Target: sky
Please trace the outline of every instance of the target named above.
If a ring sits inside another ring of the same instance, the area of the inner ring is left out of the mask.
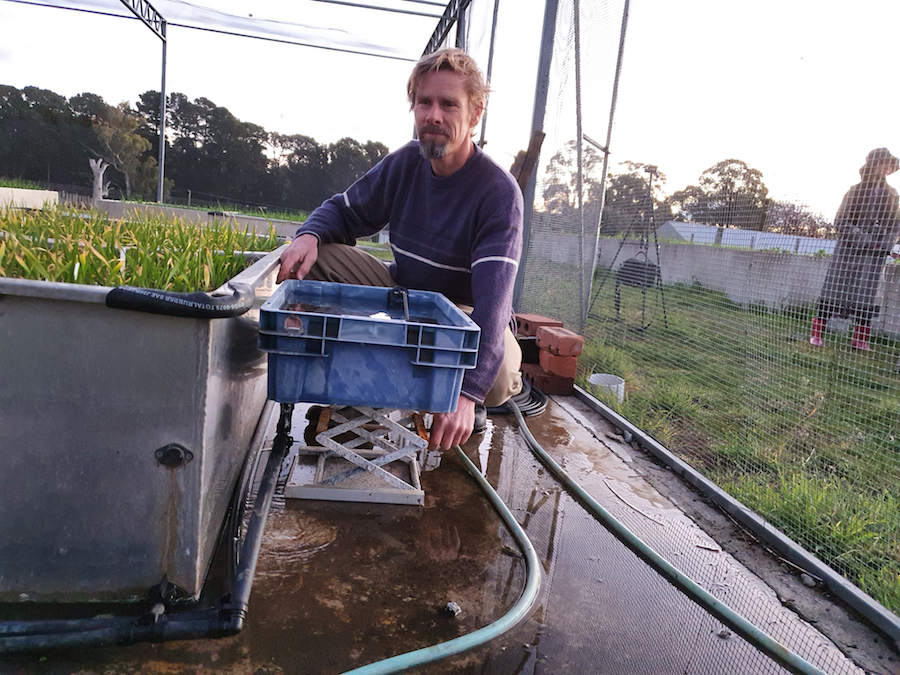
[[[870,149],[885,146],[900,156],[900,51],[893,33],[900,24],[900,3],[895,0],[790,0],[756,0],[752,3],[724,3],[719,0],[632,0],[610,155],[610,170],[616,173],[622,160],[656,164],[668,179],[663,188],[668,194],[695,183],[703,171],[723,159],[739,159],[760,170],[773,198],[801,202],[830,219]],[[395,150],[412,137],[412,123],[404,90],[412,61],[420,55],[438,19],[333,5],[307,0],[157,0],[152,3],[171,23],[200,23],[230,30],[308,40],[332,49],[317,49],[168,26],[166,90],[206,98],[268,131],[304,134],[326,144],[348,136],[362,142],[376,140]],[[68,97],[87,91],[101,95],[108,103],[135,102],[142,92],[161,88],[161,42],[139,21],[0,0],[0,84],[42,87]],[[544,0],[500,0],[485,150],[506,167],[530,137]],[[494,0],[474,0],[473,50],[486,71],[487,37]],[[583,131],[596,139],[605,139],[607,103],[588,113]],[[441,7],[408,0],[377,0],[377,4],[437,15]],[[77,0],[77,6],[128,15],[119,0]],[[376,52],[389,58],[342,53],[335,48]],[[601,34],[608,44],[617,38],[618,22]],[[571,0],[561,1],[562,11],[570,11]],[[589,77],[585,93],[593,93]],[[587,32],[598,30],[586,21]]]
[[[760,170],[773,197],[804,202],[831,219],[847,189],[859,180],[858,171],[871,148],[887,147],[900,157],[900,47],[895,32],[900,23],[900,1],[864,0],[854,3],[837,0],[758,0],[742,3],[717,0],[639,1],[633,2],[617,113],[617,143],[638,161],[655,163],[668,175],[670,192],[695,181],[704,169],[725,158],[737,158]],[[900,185],[897,173],[890,179],[895,188]]]

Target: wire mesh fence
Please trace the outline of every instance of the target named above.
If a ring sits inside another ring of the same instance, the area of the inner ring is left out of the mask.
[[[499,490],[534,544],[546,572],[543,595],[537,611],[514,637],[529,646],[524,658],[518,650],[493,649],[491,666],[479,672],[519,672],[614,673],[783,673],[790,672],[689,599],[648,566],[589,515],[523,448],[512,451],[507,447],[497,470]],[[742,611],[768,627],[783,644],[826,673],[858,673],[862,672],[836,650],[810,637],[811,631],[799,627],[800,621],[760,611],[762,592],[746,594],[733,592],[739,573],[719,562],[710,564],[712,557],[689,571],[712,589],[719,600],[739,605]],[[696,546],[696,534],[670,521],[636,522],[634,511],[618,501],[600,484],[591,484],[591,472],[569,467],[590,492],[598,495],[617,518],[675,558],[689,559],[695,556],[673,554]],[[519,587],[522,563],[508,556],[487,578],[488,587],[507,590]],[[654,538],[651,527],[660,531]]]
[[[878,90],[877,58],[896,63],[884,19],[900,11],[887,4],[852,11],[841,3],[758,3],[742,7],[682,2],[631,6],[628,0],[558,1],[543,129],[546,135],[537,173],[518,309],[558,319],[587,338],[576,381],[590,391],[592,374],[613,374],[626,380],[624,400],[597,388],[597,396],[893,612],[900,611],[900,267],[891,254],[900,232],[895,158],[884,150],[895,132],[887,117],[865,105],[829,104],[837,77],[860,92]],[[828,146],[818,122],[832,123],[842,116],[831,132],[844,135],[840,150]],[[828,47],[840,41],[840,60]]]
[[[498,490],[514,512],[521,515],[521,522],[535,546],[546,570],[545,595],[532,621],[542,628],[528,641],[554,672],[629,673],[779,673],[791,670],[775,662],[755,645],[739,637],[705,608],[693,602],[593,518],[524,448],[505,448],[497,474]],[[631,490],[609,475],[610,465],[599,471],[594,463],[553,448],[553,432],[538,437],[548,453],[566,465],[565,470],[616,520],[715,597],[803,659],[812,667],[791,672],[859,673],[863,672],[806,622],[770,598],[775,592],[754,578],[684,515],[646,502],[634,509]],[[490,581],[498,587],[510,588],[508,577]],[[510,574],[517,569],[514,560],[507,561]],[[488,455],[487,470],[490,475],[492,457]]]

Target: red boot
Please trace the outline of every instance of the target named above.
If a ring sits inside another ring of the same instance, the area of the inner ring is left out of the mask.
[[[809,342],[813,345],[818,346],[823,346],[822,333],[826,322],[819,318],[813,318]]]
[[[856,324],[851,344],[853,348],[862,351],[870,351],[871,349],[869,343],[870,329],[870,325],[866,324]]]

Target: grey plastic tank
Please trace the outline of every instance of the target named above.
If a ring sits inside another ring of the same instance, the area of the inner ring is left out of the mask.
[[[199,595],[238,478],[266,402],[266,357],[257,348],[259,306],[273,293],[278,251],[263,257],[230,281],[252,286],[256,295],[252,310],[238,317],[210,319],[181,318],[106,307],[107,288],[0,278],[0,601],[124,601],[143,598],[164,579],[190,598]]]

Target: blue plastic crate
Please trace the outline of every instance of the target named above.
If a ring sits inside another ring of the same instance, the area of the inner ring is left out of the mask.
[[[448,412],[456,408],[464,371],[476,365],[480,329],[466,314],[439,293],[412,290],[406,291],[406,303],[395,289],[303,280],[288,280],[262,306],[260,312],[259,347],[268,354],[268,398],[283,403],[304,402]]]

